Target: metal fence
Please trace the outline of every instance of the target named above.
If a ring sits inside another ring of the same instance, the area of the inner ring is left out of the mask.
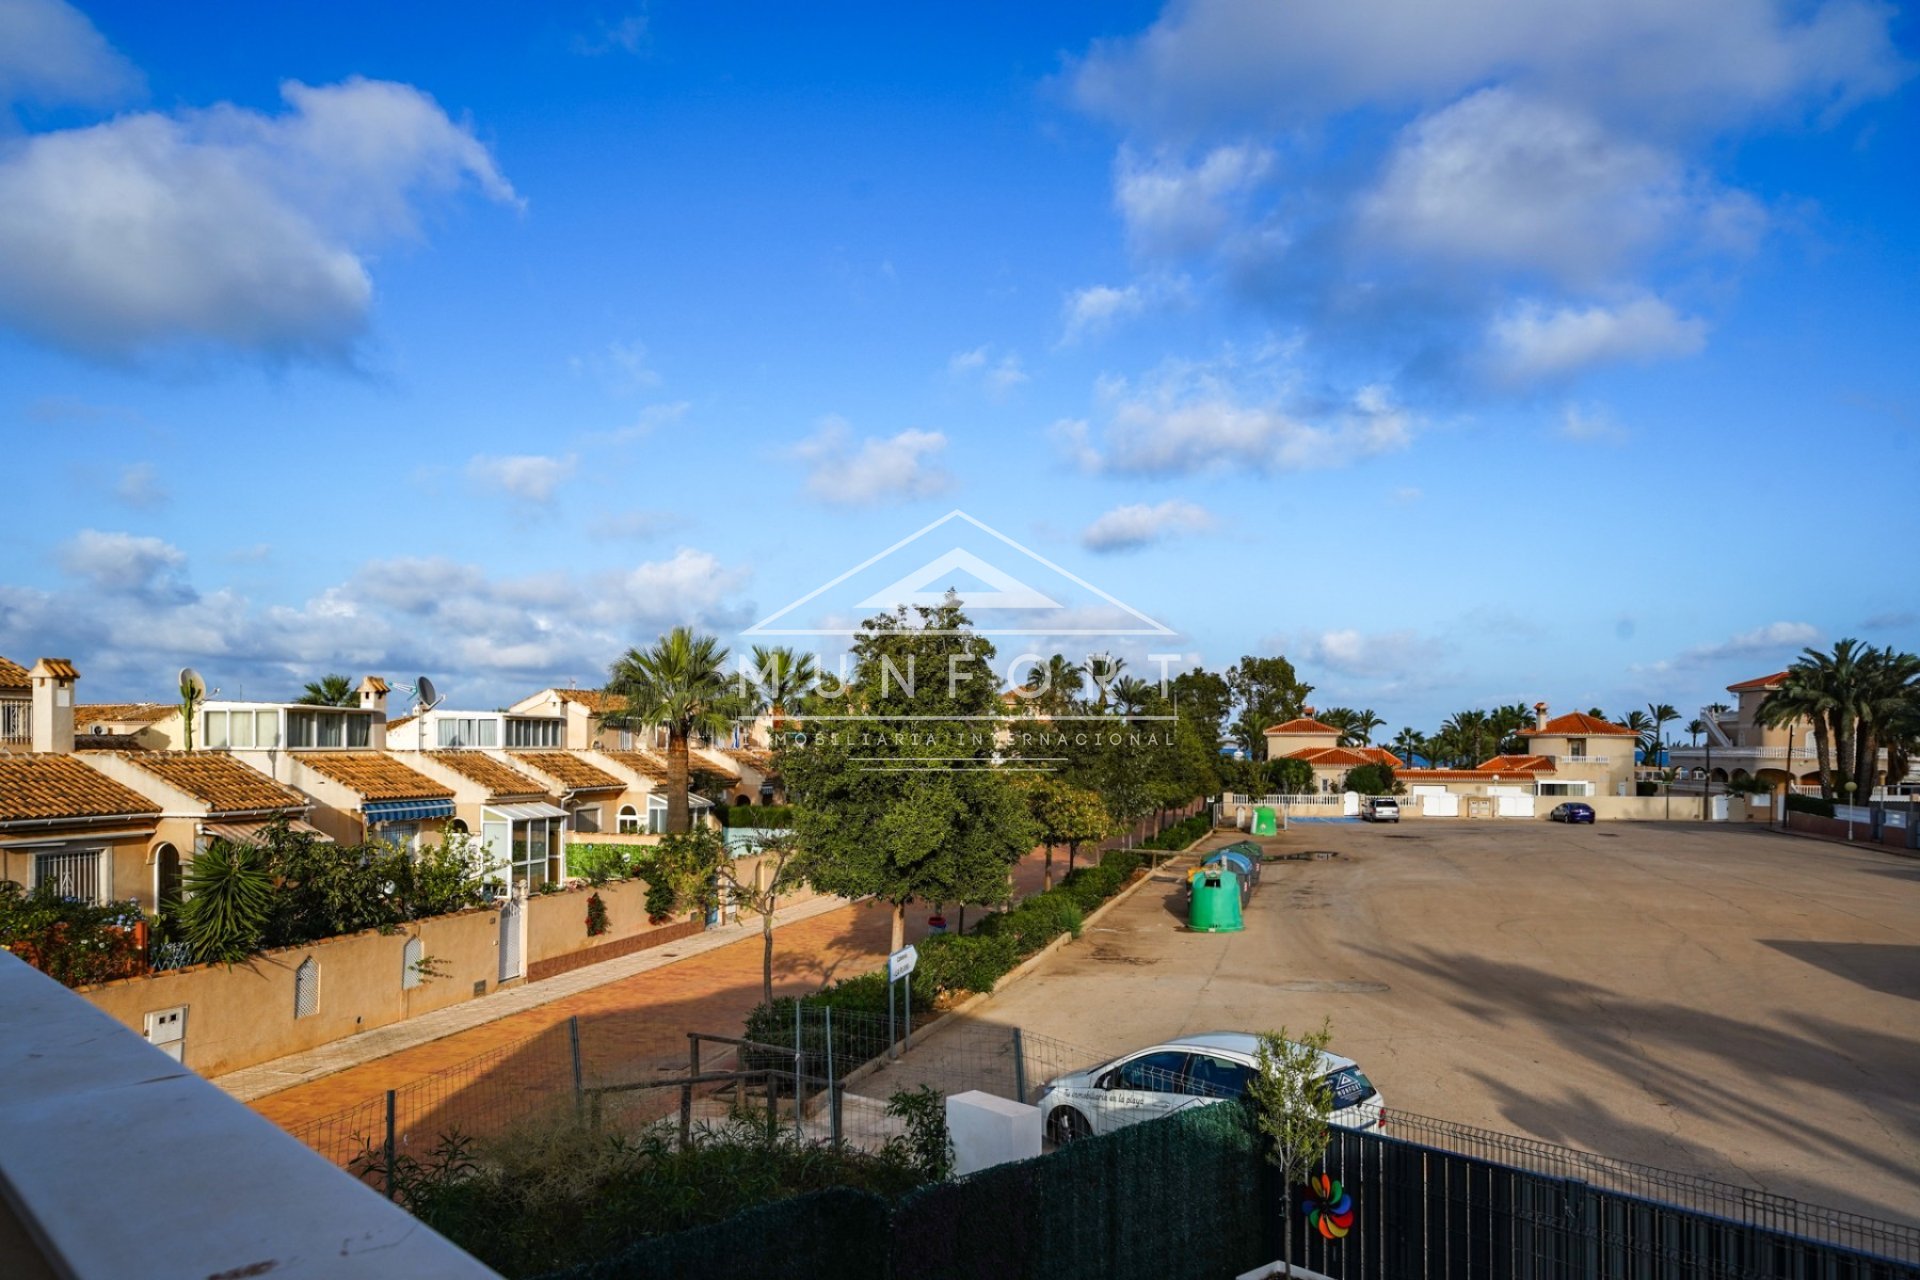
[[[1340,1280],[1638,1279],[1661,1280],[1920,1280],[1920,1229],[1742,1187],[1408,1113],[1386,1112],[1376,1130],[1335,1129],[1324,1168],[1351,1198],[1356,1225],[1339,1241],[1319,1236],[1295,1207],[1294,1261]],[[1000,1024],[949,1016],[910,1032],[907,1019],[804,1002],[784,1009],[776,1027],[762,1014],[748,1037],[693,1032],[685,1072],[636,1074],[614,1044],[583,1044],[580,1026],[569,1022],[291,1131],[340,1165],[355,1164],[378,1187],[398,1159],[426,1157],[451,1131],[484,1139],[530,1122],[583,1123],[610,1130],[677,1120],[681,1131],[748,1110],[814,1141],[877,1149],[903,1131],[886,1104],[898,1092],[926,1087],[947,1095],[973,1090],[1033,1103],[1051,1079],[1101,1063],[1097,1052]],[[1256,1150],[1237,1178],[1268,1178],[1236,1211],[1241,1238],[1200,1248],[1190,1238],[1202,1222],[1217,1232],[1220,1216],[1168,1200],[1166,1168],[1214,1168],[1225,1155],[1159,1152],[1153,1143],[1215,1142],[1240,1083],[1151,1070],[1090,1102],[1091,1132],[1048,1131],[1072,1157],[1073,1178],[1021,1164],[918,1192],[910,1237],[953,1221],[942,1196],[981,1200],[1034,1192],[1067,1197],[1071,1224],[1032,1222],[1020,1230],[1105,1260],[1088,1275],[1149,1274],[1111,1252],[1122,1243],[1164,1259],[1168,1251],[1278,1256],[1279,1193]],[[932,1274],[905,1247],[899,1213],[867,1214],[884,1232],[889,1276]],[[1048,1263],[1050,1243],[1034,1261],[996,1274],[1059,1278],[1088,1271],[1085,1258]],[[596,1275],[666,1275],[631,1258]],[[1217,1112],[1193,1129],[1139,1123],[1156,1116],[1186,1120]],[[1088,1188],[1074,1181],[1095,1168],[1114,1185]],[[989,1274],[955,1262],[952,1274]]]

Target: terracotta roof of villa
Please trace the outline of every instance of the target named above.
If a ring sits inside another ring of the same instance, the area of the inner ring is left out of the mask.
[[[751,768],[765,776],[777,776],[772,752],[761,748],[718,748],[719,753],[739,765]]]
[[[1496,756],[1475,767],[1476,771],[1505,773],[1516,772],[1556,772],[1556,764],[1552,758],[1544,755],[1530,755],[1510,754]]]
[[[1400,763],[1392,753],[1376,747],[1353,748],[1333,746],[1329,747],[1307,747],[1288,752],[1281,758],[1301,759],[1315,766],[1334,767],[1356,767],[1371,764],[1383,764],[1398,768]]]
[[[533,799],[548,795],[546,785],[479,750],[448,749],[422,752],[423,756],[488,789],[490,800]]]
[[[513,750],[508,753],[514,760],[558,780],[566,789],[574,791],[604,791],[625,789],[626,784],[616,777],[594,766],[576,752],[560,750]]]
[[[74,709],[76,725],[89,726],[96,724],[129,723],[146,725],[156,723],[178,712],[179,706],[159,703],[107,703],[103,704],[77,704]]]
[[[0,689],[30,689],[31,685],[29,672],[26,668],[4,656],[0,656]]]
[[[733,766],[721,753],[721,749],[699,748],[691,748],[689,754],[689,771],[701,771],[717,774],[730,785],[740,782],[742,777]]]
[[[304,796],[221,751],[155,751],[114,753],[166,783],[206,804],[210,814],[303,809],[309,804]]]
[[[665,760],[648,752],[637,750],[606,750],[601,753],[614,762],[654,782],[666,783],[669,777]]]
[[[127,816],[158,817],[160,806],[69,755],[48,753],[0,754],[0,823],[46,819],[115,817]]]
[[[403,764],[389,753],[377,751],[302,751],[292,752],[293,758],[324,776],[349,788],[367,800],[452,799],[454,793],[450,787],[434,781]]]
[[[1737,692],[1769,690],[1779,687],[1791,676],[1791,670],[1784,670],[1769,675],[1726,686],[1728,692]]]
[[[1302,716],[1263,730],[1263,734],[1331,734],[1337,737],[1343,731],[1307,716]]]
[[[1584,713],[1572,713],[1549,719],[1544,726],[1523,728],[1519,732],[1523,737],[1544,736],[1619,736],[1639,738],[1635,731]]]
[[[402,716],[396,719],[390,718],[386,724],[387,731],[390,736],[395,730],[412,722],[418,718],[417,713]]]
[[[627,710],[627,699],[622,695],[615,694],[603,689],[553,689],[562,701],[572,702],[585,707],[594,714],[604,714]]]

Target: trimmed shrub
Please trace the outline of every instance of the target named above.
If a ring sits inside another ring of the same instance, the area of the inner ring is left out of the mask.
[[[969,935],[946,934],[929,938],[918,946],[919,959],[914,976],[916,987],[922,980],[937,994],[991,991],[998,980],[1018,964],[1021,958],[1012,938],[998,934],[976,933]]]
[[[791,829],[793,824],[792,809],[790,805],[745,806],[731,806],[724,816],[724,825],[731,828],[777,829],[782,830]]]
[[[634,846],[592,843],[574,843],[568,845],[566,855],[568,872],[585,879],[591,884],[598,885],[634,874],[634,865],[643,850]]]
[[[1786,799],[1786,807],[1788,811],[1805,813],[1830,818],[1835,817],[1835,806],[1833,801],[1820,797],[1789,793]]]
[[[1203,836],[1211,829],[1211,819],[1204,815],[1195,815],[1174,824],[1161,833],[1142,841],[1141,847],[1157,851],[1180,851]]]
[[[1636,782],[1635,794],[1639,797],[1652,797],[1658,795],[1660,791],[1659,784],[1653,780],[1643,779]]]

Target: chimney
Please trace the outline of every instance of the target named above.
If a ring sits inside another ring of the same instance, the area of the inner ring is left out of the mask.
[[[384,717],[387,712],[387,700],[389,689],[387,682],[378,676],[369,675],[364,677],[357,687],[360,709],[377,712]]]
[[[1311,720],[1315,717],[1315,708],[1311,706],[1303,706],[1301,712],[1303,718]]]
[[[1539,731],[1545,731],[1548,717],[1549,704],[1544,701],[1535,702],[1533,709],[1535,713],[1535,728]]]
[[[30,671],[32,711],[31,742],[33,751],[60,754],[73,754],[75,731],[75,687],[79,674],[69,659],[41,657]]]

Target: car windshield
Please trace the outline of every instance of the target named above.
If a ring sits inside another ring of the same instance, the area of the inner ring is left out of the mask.
[[[1197,1052],[1192,1055],[1187,1068],[1187,1093],[1209,1097],[1239,1097],[1245,1093],[1254,1073],[1253,1067],[1228,1059]]]
[[[1343,1069],[1327,1077],[1333,1093],[1335,1111],[1360,1104],[1377,1095],[1377,1090],[1357,1066]]]
[[[1121,1065],[1113,1075],[1111,1088],[1157,1092],[1181,1092],[1188,1055],[1183,1051],[1166,1051],[1162,1050],[1137,1057]]]

